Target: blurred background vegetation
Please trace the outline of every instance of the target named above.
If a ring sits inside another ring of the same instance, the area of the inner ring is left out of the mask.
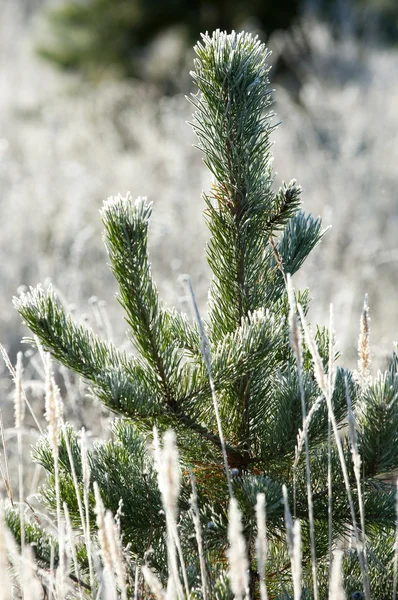
[[[201,32],[212,31],[217,28],[224,30],[254,30],[265,40],[276,30],[287,30],[301,16],[327,20],[337,39],[340,32],[349,33],[359,38],[367,38],[371,35],[393,43],[397,40],[398,3],[394,0],[280,0],[276,2],[271,0],[160,0],[62,0],[59,5],[47,11],[49,32],[53,39],[39,45],[40,54],[63,68],[78,69],[97,77],[106,70],[113,70],[122,76],[131,76],[147,78],[152,74],[147,64],[161,59],[162,69],[156,75],[165,82],[170,80],[170,66],[161,51],[164,46],[162,40],[174,37],[175,63],[181,64],[186,53],[199,38]]]
[[[192,46],[201,32],[219,27],[256,31],[272,49],[271,86],[275,88],[274,123],[283,122],[274,132],[275,185],[295,177],[304,189],[304,210],[320,215],[332,228],[300,274],[297,285],[310,288],[313,299],[311,317],[313,322],[327,323],[330,301],[335,305],[337,347],[343,351],[341,364],[355,365],[359,318],[364,296],[368,292],[371,313],[374,366],[383,365],[397,338],[398,224],[398,3],[394,0],[221,0],[215,1],[151,0],[0,0],[0,341],[14,359],[25,331],[10,302],[19,287],[49,282],[67,292],[63,302],[75,316],[120,345],[130,347],[120,310],[114,297],[116,288],[101,239],[100,206],[108,196],[129,190],[133,196],[146,195],[154,204],[150,244],[154,273],[165,301],[189,311],[177,278],[182,273],[190,273],[201,308],[205,312],[209,275],[204,250],[208,234],[202,216],[201,192],[212,184],[188,124],[192,110],[184,95],[191,91]],[[42,390],[35,382],[41,376],[37,360],[25,354],[26,384],[42,409]],[[76,416],[86,393],[64,373],[60,380]],[[0,368],[0,408],[9,407],[10,379],[3,364]]]

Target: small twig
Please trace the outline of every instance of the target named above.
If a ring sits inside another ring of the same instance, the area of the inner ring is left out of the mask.
[[[281,273],[286,286],[287,286],[287,278],[284,269],[282,258],[279,252],[272,236],[271,236],[269,240],[269,242],[273,251],[276,261],[278,268],[279,269]]]

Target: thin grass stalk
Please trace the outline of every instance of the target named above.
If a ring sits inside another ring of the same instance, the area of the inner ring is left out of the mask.
[[[332,399],[329,393],[326,377],[323,368],[322,362],[315,342],[307,324],[303,309],[299,303],[298,308],[305,335],[307,345],[311,354],[314,366],[314,375],[321,390],[325,396],[339,457],[348,498],[355,541],[359,559],[364,589],[365,600],[370,600],[370,592],[369,583],[364,561],[363,552],[359,540],[358,528],[350,485],[348,473],[343,450],[336,420],[333,410]]]
[[[69,543],[74,569],[75,575],[78,583],[80,599],[83,600],[83,593],[81,584],[79,564],[78,563],[75,543],[74,538],[74,534],[72,526],[70,519],[69,511],[66,503],[64,501],[63,506],[63,511],[64,515],[67,538]]]
[[[243,534],[242,519],[236,498],[230,499],[229,513],[228,532],[229,548],[227,553],[229,564],[229,574],[230,586],[236,600],[241,600],[249,598],[249,563],[247,554],[247,550],[245,538]]]
[[[371,362],[370,341],[370,323],[368,299],[368,295],[366,293],[360,320],[360,332],[358,342],[358,381],[362,389],[365,390],[369,385],[371,381],[371,377],[369,367]]]
[[[179,540],[176,523],[177,511],[177,502],[180,486],[180,477],[178,463],[178,453],[175,443],[174,431],[168,430],[163,437],[163,449],[161,447],[156,427],[154,426],[153,435],[155,454],[155,465],[158,475],[158,485],[161,493],[163,506],[166,519],[168,564],[169,568],[169,580],[167,593],[168,594],[172,579],[176,594],[179,598],[183,598],[183,593],[178,570],[177,553],[178,551],[182,569],[185,589],[187,597],[189,597],[189,588],[186,574],[185,565]]]
[[[305,450],[306,470],[306,482],[310,535],[311,559],[314,600],[318,600],[317,560],[316,556],[314,515],[312,494],[311,473],[310,456],[308,436],[308,427],[305,427],[306,417],[306,410],[305,393],[303,379],[303,370],[302,341],[301,332],[298,325],[296,303],[290,273],[287,276],[287,287],[290,310],[289,318],[290,342],[296,359],[299,385],[301,404]]]
[[[81,438],[81,456],[83,476],[83,494],[85,514],[85,540],[88,556],[90,580],[90,586],[93,590],[94,582],[94,575],[91,554],[90,520],[89,495],[91,473],[88,460],[86,431],[82,427],[80,436]],[[79,497],[80,499],[80,492]]]
[[[342,550],[335,550],[333,553],[332,569],[331,571],[329,587],[329,600],[346,600],[346,595],[343,587],[342,578],[342,564],[343,554]]]
[[[366,545],[365,513],[363,498],[363,492],[361,488],[361,459],[358,448],[357,434],[352,407],[352,403],[348,385],[347,377],[345,380],[345,384],[347,404],[349,428],[349,435],[351,443],[351,448],[354,471],[356,481],[360,516],[361,530],[361,541],[363,549],[364,560],[366,571],[368,571],[368,565]]]
[[[257,532],[256,543],[256,553],[260,591],[260,600],[268,600],[268,595],[266,583],[266,571],[268,547],[267,539],[266,518],[266,499],[264,493],[257,494],[256,509]]]
[[[159,579],[157,577],[145,564],[142,568],[142,573],[145,581],[157,600],[165,600],[166,594]]]
[[[134,600],[138,600],[139,596],[139,567],[137,563],[136,565],[135,572],[134,591]]]
[[[54,572],[55,552],[53,543],[51,543],[50,552],[50,573],[53,574]],[[52,600],[53,596],[54,586],[54,578],[52,577],[48,579],[49,583],[48,589],[49,587],[48,596],[48,600]]]
[[[285,483],[282,488],[283,496],[285,518],[286,532],[289,554],[291,563],[293,586],[294,600],[300,600],[301,596],[302,562],[301,564],[301,530],[300,523],[297,519],[293,522],[289,506],[287,489]]]
[[[15,371],[15,394],[14,398],[15,414],[15,425],[17,433],[18,459],[18,474],[19,496],[19,507],[21,552],[23,553],[25,542],[24,496],[23,467],[23,456],[22,433],[22,428],[24,419],[25,405],[22,396],[22,375],[23,371],[22,352],[18,352],[17,357],[17,361]]]
[[[89,573],[90,587],[93,593],[95,588],[94,585],[94,570],[92,560],[92,554],[89,521],[86,521],[82,502],[80,494],[79,484],[77,478],[76,471],[70,445],[69,439],[67,434],[65,434],[64,438],[69,460],[71,471],[78,507],[86,547],[89,567]],[[86,502],[86,497],[84,497],[86,512],[86,517],[89,512],[88,497]]]
[[[329,559],[329,579],[332,572],[332,557],[333,535],[333,495],[332,472],[332,462],[331,427],[331,422],[329,412],[328,413],[328,445],[327,449],[328,465],[327,471],[328,491],[328,537]],[[328,389],[329,397],[332,398],[335,384],[335,376],[336,372],[335,368],[334,351],[334,342],[335,338],[334,327],[334,314],[333,305],[330,303],[329,332],[329,351],[328,374]]]
[[[25,403],[31,415],[40,434],[43,435],[43,430],[36,416],[23,388],[22,386],[22,396]],[[11,375],[14,380],[16,375],[15,370],[4,347],[0,344],[0,352],[7,367]]]
[[[38,600],[42,598],[43,594],[42,586],[37,577],[37,568],[34,559],[33,551],[31,546],[26,545],[20,559],[20,577],[21,593],[23,600]]]
[[[58,542],[59,546],[58,555],[59,557],[58,562],[58,566],[56,570],[56,590],[57,600],[65,600],[67,593],[67,587],[66,583],[68,568],[68,563],[66,550],[65,537],[65,524],[63,520],[58,521]]]
[[[328,550],[329,548],[328,556],[329,578],[331,575],[332,563],[333,549],[332,551],[333,539],[333,493],[332,470],[332,466],[331,459],[332,455],[331,448],[332,448],[331,441],[331,420],[328,414],[328,434],[327,457],[328,462],[327,469],[327,476],[328,498]]]
[[[201,578],[201,585],[203,600],[207,600],[208,596],[207,591],[207,585],[206,568],[203,547],[200,519],[197,491],[195,479],[192,469],[190,469],[190,476],[192,491],[191,499],[190,500],[192,511],[192,515],[195,528],[196,539],[198,548],[199,559]]]
[[[398,570],[398,478],[396,484],[396,514],[395,537],[394,552],[393,571],[393,600],[397,600],[397,592]]]
[[[1,409],[0,410],[0,428],[2,444],[3,448],[5,469],[5,474],[1,466],[1,473],[7,492],[10,501],[13,507],[14,505],[13,494],[11,486],[11,482],[10,478],[8,461],[4,431],[3,421]]]
[[[191,280],[187,275],[185,279],[187,283],[196,319],[198,324],[201,341],[201,350],[208,374],[214,408],[221,445],[223,459],[226,475],[229,493],[231,500],[233,497],[233,492],[229,467],[225,443],[220,415],[217,397],[214,382],[212,375],[210,345],[199,310],[196,300]]]
[[[126,577],[119,531],[112,514],[110,510],[106,511],[104,520],[105,524],[105,529],[111,556],[113,568],[113,572],[116,573],[117,582],[121,591],[121,596],[122,600],[127,600],[127,592]]]
[[[59,442],[60,420],[61,413],[60,400],[53,376],[52,372],[50,355],[47,353],[45,367],[46,379],[45,383],[46,393],[45,408],[46,406],[45,416],[48,423],[48,436],[54,459],[54,470],[55,478],[56,500],[57,524],[58,532],[60,531],[62,518],[62,511],[60,495],[59,466]]]
[[[0,588],[0,596],[1,600],[10,600],[13,598],[11,581],[9,573],[9,564],[7,547],[6,534],[6,527],[4,522],[3,513],[2,507],[0,505],[0,579],[1,583]]]
[[[103,566],[102,576],[101,578],[103,589],[103,595],[110,600],[112,598],[116,598],[115,587],[116,589],[116,583],[114,573],[114,569],[111,546],[106,527],[105,516],[105,509],[102,500],[97,482],[95,480],[93,484],[94,489],[95,501],[96,520],[98,532],[98,537]]]

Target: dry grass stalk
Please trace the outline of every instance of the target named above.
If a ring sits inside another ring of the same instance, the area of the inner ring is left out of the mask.
[[[242,600],[249,597],[249,566],[246,543],[243,533],[242,519],[236,498],[230,499],[228,532],[229,548],[227,552],[229,564],[229,574],[230,586],[236,600]]]
[[[15,425],[16,429],[21,429],[24,420],[25,410],[25,404],[23,400],[22,393],[22,377],[23,371],[22,352],[18,352],[17,357],[17,361],[15,371],[15,380],[14,378],[15,386],[14,400],[15,416]]]
[[[96,522],[98,531],[98,537],[103,566],[103,570],[100,577],[102,585],[102,593],[106,600],[116,600],[117,595],[116,590],[116,581],[114,571],[113,559],[111,549],[111,545],[106,528],[105,521],[105,508],[102,500],[97,482],[95,480],[93,484],[95,499]]]
[[[346,600],[346,595],[343,587],[342,578],[342,564],[343,554],[342,550],[335,550],[333,553],[333,559],[331,573],[330,577],[329,592],[329,600]]]
[[[201,341],[201,352],[206,366],[212,395],[213,405],[215,413],[222,452],[224,465],[227,481],[230,498],[233,498],[233,492],[229,467],[225,443],[222,426],[217,397],[214,382],[212,375],[210,345],[198,307],[190,278],[186,275],[183,280],[187,283],[196,319],[198,324]]]
[[[159,579],[157,577],[145,564],[142,568],[142,573],[144,577],[146,583],[157,600],[165,600],[166,594]]]
[[[126,576],[119,530],[112,515],[111,511],[107,510],[106,513],[100,494],[98,484],[94,481],[94,489],[96,504],[97,523],[101,554],[104,566],[104,583],[110,588],[108,591],[115,588],[117,583],[121,591],[121,596],[122,600],[127,600],[127,593]]]
[[[58,446],[62,415],[62,402],[59,390],[55,383],[54,377],[52,371],[50,354],[44,355],[45,363],[45,416],[48,423],[48,435],[54,458],[54,465],[57,512],[57,527],[59,532],[62,526],[62,516],[60,492],[59,469],[59,451]]]
[[[301,528],[299,520],[293,521],[290,510],[288,500],[287,488],[283,484],[283,495],[285,519],[286,533],[288,545],[288,549],[291,563],[293,584],[294,600],[300,600],[301,596],[302,563],[301,556]]]
[[[33,549],[29,546],[25,546],[20,559],[20,581],[23,600],[41,600],[43,596],[43,591],[42,586],[37,576],[37,567],[34,560]]]
[[[207,600],[208,596],[207,591],[207,585],[206,568],[203,547],[202,534],[201,527],[196,484],[193,472],[190,469],[190,474],[192,493],[190,500],[192,511],[192,515],[195,528],[196,539],[198,548],[199,560],[201,576],[201,587],[203,596],[203,600]]]
[[[69,569],[69,562],[66,545],[65,524],[64,520],[62,519],[58,521],[57,533],[58,539],[58,555],[59,557],[58,566],[56,570],[56,590],[57,600],[63,600],[66,598],[68,591],[68,586],[67,582]]]
[[[139,567],[137,563],[136,565],[135,572],[134,591],[134,600],[138,600],[139,598]]]
[[[304,385],[303,378],[302,339],[301,332],[298,324],[295,297],[290,274],[287,274],[287,286],[290,309],[289,317],[290,329],[290,339],[293,351],[296,359],[301,403],[303,427],[301,436],[304,440],[306,465],[306,480],[309,522],[310,527],[311,559],[313,584],[314,600],[318,600],[317,564],[315,542],[315,530],[311,478],[310,454],[309,449],[308,431],[310,420],[307,420]],[[299,454],[296,447],[296,459],[294,465],[297,466]],[[294,479],[294,496],[296,484]],[[296,503],[294,498],[294,509]],[[315,408],[311,415],[315,413]],[[296,470],[294,469],[294,477]]]
[[[366,293],[360,320],[360,332],[358,342],[358,369],[356,373],[356,377],[359,384],[361,385],[362,389],[366,389],[370,384],[372,380],[369,369],[371,361],[370,340],[370,322],[368,300],[368,296]]]
[[[14,380],[15,386],[14,402],[15,418],[15,425],[17,432],[18,458],[18,474],[19,496],[19,509],[20,519],[21,541],[21,549],[23,553],[25,542],[24,502],[23,471],[23,457],[22,434],[22,428],[25,410],[25,405],[22,396],[22,377],[23,369],[22,352],[18,352],[17,357],[17,362],[15,370],[15,376]]]
[[[121,593],[122,600],[127,600],[127,594],[126,575],[124,563],[119,529],[116,524],[111,511],[107,510],[105,514],[105,531],[108,541],[113,567]]]
[[[266,569],[268,548],[266,524],[266,501],[265,494],[261,493],[257,494],[256,511],[257,530],[256,545],[256,554],[258,570],[260,590],[260,596],[261,600],[268,600],[268,595],[266,583]]]
[[[294,353],[296,360],[299,372],[302,370],[302,336],[297,317],[296,301],[290,273],[287,276],[287,289],[289,304],[289,327],[290,343]]]
[[[66,503],[64,501],[63,506],[63,510],[65,521],[65,525],[68,547],[69,547],[73,563],[74,571],[75,576],[78,582],[80,582],[80,571],[77,556],[75,541],[75,537],[71,522],[68,508]],[[79,591],[80,599],[83,600],[83,594],[82,587],[83,586],[79,585]]]
[[[4,464],[5,466],[4,470],[0,461],[0,471],[7,493],[7,494],[12,506],[14,506],[13,495],[11,484],[7,454],[3,422],[2,413],[0,409],[0,431],[3,449],[4,457]]]
[[[361,571],[365,600],[370,600],[370,591],[368,575],[366,568],[362,544],[359,543],[359,538],[358,529],[353,500],[350,485],[347,467],[338,428],[332,405],[332,391],[327,384],[327,380],[316,343],[308,326],[306,320],[302,307],[298,305],[300,316],[304,331],[306,343],[311,353],[314,366],[314,374],[319,387],[325,396],[328,408],[329,417],[333,431],[334,436],[347,494],[350,509],[351,519],[355,545],[358,555]]]
[[[84,498],[86,513],[86,520],[85,516],[78,482],[72,453],[69,440],[68,435],[65,435],[64,438],[67,450],[69,460],[78,507],[81,524],[85,540],[85,545],[86,545],[89,568],[90,586],[93,591],[94,589],[94,571],[92,561],[92,555],[90,531],[89,518],[88,490],[84,490]]]
[[[361,528],[361,541],[364,560],[366,570],[368,570],[368,566],[366,546],[365,515],[363,496],[363,491],[361,488],[361,465],[362,463],[358,448],[357,429],[353,412],[351,398],[347,378],[346,376],[345,380],[345,384],[347,404],[348,414],[348,425],[349,437],[351,445],[351,451],[355,478],[357,487],[359,507]]]
[[[37,428],[41,435],[43,434],[43,430],[37,418],[27,397],[25,392],[22,387],[21,391],[23,399],[30,412],[33,419]],[[14,381],[16,377],[16,372],[14,368],[4,347],[0,343],[0,352],[7,367]]]
[[[105,568],[111,573],[113,572],[113,565],[111,552],[105,526],[105,508],[102,500],[97,482],[94,481],[93,486],[94,488],[95,502],[96,522],[98,530],[98,536],[103,564]]]
[[[189,588],[183,555],[179,539],[176,522],[177,514],[177,504],[180,488],[180,474],[178,462],[178,452],[175,441],[175,433],[171,430],[166,431],[163,436],[163,448],[161,447],[157,431],[155,426],[153,432],[155,455],[155,465],[158,475],[158,484],[161,494],[163,507],[166,519],[168,563],[169,569],[169,580],[167,594],[172,593],[169,592],[170,586],[174,586],[177,597],[183,598],[183,592],[179,576],[176,548],[179,556],[186,594],[189,598]]]
[[[63,411],[62,408],[62,403],[58,387],[56,386],[52,370],[50,355],[47,353],[45,365],[45,416],[48,423],[49,440],[54,456],[58,456],[58,451],[59,435]]]
[[[297,306],[299,313],[301,322],[304,330],[305,340],[308,347],[310,351],[312,357],[314,370],[314,375],[319,387],[325,396],[326,397],[328,393],[327,379],[324,370],[323,364],[316,343],[314,339],[311,331],[307,324],[304,312],[302,307],[299,303]]]
[[[87,445],[87,440],[85,428],[83,427],[80,432],[81,448],[82,467],[84,490],[88,492],[90,485],[90,480],[91,472],[90,467],[88,462]]]
[[[88,555],[90,581],[90,585],[93,590],[94,582],[94,575],[91,554],[90,520],[89,497],[90,482],[91,472],[88,460],[86,431],[83,427],[80,432],[81,442],[81,455],[84,489],[83,493],[85,513],[85,529],[83,526],[83,530],[85,534],[85,539]],[[81,511],[81,519],[84,523],[84,518]],[[78,495],[80,500],[80,491]],[[79,511],[81,510],[81,506],[79,506]]]
[[[328,536],[329,558],[329,572],[331,575],[332,569],[332,556],[333,534],[333,496],[332,473],[332,467],[331,422],[330,416],[328,412],[328,446],[327,450],[328,462],[327,476],[328,484]],[[328,374],[328,393],[330,398],[332,398],[335,386],[336,370],[334,352],[335,335],[334,328],[334,312],[333,305],[330,303],[329,332],[329,351]]]
[[[7,545],[6,536],[6,527],[4,523],[2,508],[0,506],[0,583],[1,581],[0,590],[0,600],[12,600],[12,590],[11,581],[9,573],[9,565]]]

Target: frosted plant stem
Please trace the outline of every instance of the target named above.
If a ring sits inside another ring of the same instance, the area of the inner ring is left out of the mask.
[[[346,595],[342,583],[342,566],[343,552],[340,550],[335,550],[333,554],[332,568],[330,577],[329,588],[329,600],[346,600]]]
[[[363,498],[363,494],[361,488],[361,458],[358,450],[357,435],[352,408],[352,403],[348,385],[347,376],[345,382],[346,395],[348,412],[349,428],[349,435],[351,439],[351,447],[354,470],[356,480],[360,515],[362,548],[366,572],[368,572],[368,566],[366,546],[365,514]]]
[[[192,491],[191,502],[192,512],[195,529],[196,537],[198,548],[200,569],[201,575],[201,587],[203,596],[203,600],[207,600],[208,596],[207,591],[207,586],[206,569],[203,548],[201,528],[199,511],[198,504],[198,500],[196,484],[194,475],[191,468],[190,470],[190,475]]]
[[[23,553],[25,544],[25,530],[24,507],[23,473],[23,456],[22,433],[22,427],[24,419],[25,407],[22,395],[22,375],[23,371],[22,352],[18,352],[17,357],[17,362],[15,370],[15,376],[14,380],[15,384],[15,396],[14,400],[15,418],[15,425],[17,432],[18,458],[18,469],[19,491],[19,505],[20,527],[20,532],[21,554]]]
[[[91,475],[88,460],[86,436],[85,428],[81,428],[81,456],[83,476],[83,493],[85,512],[85,524],[86,522],[85,539],[88,555],[90,578],[90,586],[93,590],[94,581],[94,577],[91,553],[90,521],[89,500],[90,476]]]
[[[210,345],[205,330],[203,322],[200,315],[190,277],[186,275],[185,279],[188,285],[189,290],[195,314],[199,329],[201,341],[201,350],[207,370],[212,395],[213,403],[218,429],[220,439],[225,470],[226,474],[229,493],[231,500],[233,497],[233,492],[227,456],[220,415],[214,382],[212,375]]]
[[[333,490],[332,483],[332,476],[331,453],[331,422],[328,414],[328,446],[327,450],[328,462],[327,476],[328,486],[328,533],[329,563],[329,579],[331,575],[332,561],[333,526],[333,525],[333,511],[332,494]]]
[[[134,592],[134,600],[138,600],[139,598],[139,568],[138,564],[136,564],[135,573]]]
[[[25,392],[22,387],[22,396],[25,403],[36,425],[40,435],[43,435],[43,430],[38,420],[35,415],[31,405],[27,397]],[[14,367],[13,367],[6,351],[4,347],[0,343],[0,352],[7,367],[14,380],[16,375]]]
[[[257,493],[256,512],[257,527],[256,550],[259,580],[260,584],[260,596],[261,600],[268,600],[268,596],[266,584],[266,579],[267,547],[266,516],[266,505],[265,494]]]
[[[86,545],[89,568],[90,587],[93,592],[94,589],[94,571],[92,561],[91,545],[89,521],[85,519],[84,511],[79,488],[73,457],[67,433],[64,436],[65,443],[67,450],[75,491],[78,506],[79,514]],[[86,504],[86,498],[84,498],[87,519],[89,515],[88,501]]]
[[[294,595],[294,600],[300,600],[301,596],[302,564],[301,558],[301,534],[300,521],[297,519],[293,522],[289,506],[287,489],[284,483],[282,488],[283,496],[286,532],[289,554],[291,563]]]
[[[249,596],[249,563],[246,542],[243,534],[242,517],[236,498],[232,498],[230,502],[228,524],[228,535],[229,547],[227,551],[227,555],[229,564],[229,578],[231,590],[234,595],[234,600],[247,600]]]
[[[158,473],[158,483],[162,498],[163,507],[166,519],[167,537],[167,547],[169,570],[169,584],[173,583],[175,587],[175,592],[178,598],[183,598],[183,592],[179,576],[176,548],[178,553],[180,560],[186,594],[189,599],[189,588],[181,545],[179,539],[176,521],[177,515],[177,504],[180,487],[180,475],[178,461],[178,451],[175,442],[175,436],[172,430],[167,430],[163,437],[163,449],[161,446],[156,427],[153,428],[153,438],[155,453],[155,466]]]
[[[333,498],[332,473],[331,454],[332,450],[331,441],[331,421],[328,413],[328,468],[327,472],[328,484],[328,536],[329,558],[329,582],[332,571],[332,556],[333,534]],[[330,304],[329,337],[329,353],[328,376],[328,391],[330,398],[332,398],[335,384],[335,372],[334,349],[334,316],[333,305]]]
[[[142,568],[142,572],[144,579],[146,583],[149,587],[157,600],[163,600],[166,595],[161,583],[156,575],[145,565]]]
[[[74,534],[67,505],[64,501],[63,505],[63,509],[65,521],[65,527],[70,547],[71,554],[73,562],[76,578],[80,583],[80,573],[79,566],[77,558],[76,547],[74,539]],[[79,591],[80,600],[84,600],[83,595],[82,586],[79,582]]]
[[[306,427],[306,412],[305,393],[303,379],[303,371],[301,333],[298,326],[297,319],[297,311],[290,273],[287,276],[287,286],[290,308],[290,329],[291,343],[296,359],[300,394],[303,426],[305,448],[306,470],[306,480],[310,533],[311,555],[312,574],[313,580],[314,600],[318,600],[317,562],[316,556],[314,516],[312,492],[310,457],[308,435],[308,427]],[[295,507],[295,497],[294,499],[294,509]]]
[[[341,441],[335,416],[333,410],[332,404],[321,359],[315,342],[307,324],[303,309],[299,303],[298,308],[308,347],[311,353],[314,365],[314,374],[319,387],[325,396],[337,449],[347,494],[350,510],[352,523],[358,556],[360,564],[364,590],[365,600],[371,600],[370,593],[369,583],[365,567],[363,551],[359,543],[358,529],[348,473]]]

